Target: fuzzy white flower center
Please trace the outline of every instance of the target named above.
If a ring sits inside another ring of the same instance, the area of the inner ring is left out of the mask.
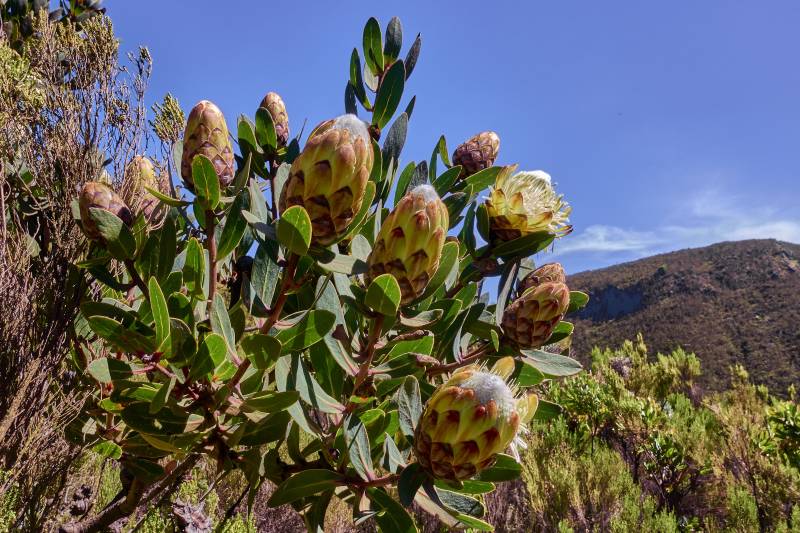
[[[412,190],[412,194],[421,195],[424,199],[426,203],[434,201],[440,197],[435,190],[431,185],[423,184],[416,187]]]
[[[353,114],[346,114],[338,117],[334,120],[333,128],[344,129],[350,132],[351,136],[354,138],[362,137],[366,143],[370,144],[370,137],[366,123]]]
[[[460,387],[473,390],[477,401],[483,405],[487,404],[490,400],[494,400],[502,416],[507,417],[511,415],[516,409],[516,400],[513,392],[500,375],[488,372],[479,371],[475,373],[462,383]]]

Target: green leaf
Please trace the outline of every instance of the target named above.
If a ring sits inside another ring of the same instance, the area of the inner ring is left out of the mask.
[[[406,193],[416,168],[415,162],[411,162],[404,168],[397,181],[397,186],[395,191],[394,204],[395,206]]]
[[[284,410],[296,402],[299,398],[299,392],[295,391],[276,392],[274,391],[263,391],[250,396],[246,397],[242,404],[242,410],[251,412],[256,411],[264,413],[270,413]]]
[[[406,510],[392,497],[387,494],[383,489],[375,488],[370,488],[367,493],[370,500],[383,510],[375,515],[374,518],[382,532],[391,533],[416,533],[417,529],[412,518]]]
[[[122,260],[132,258],[136,250],[136,241],[134,236],[129,227],[125,225],[121,219],[112,213],[100,208],[89,208],[90,215],[94,221],[109,253],[116,259]]]
[[[306,256],[311,242],[312,232],[312,227],[310,218],[305,209],[301,206],[292,206],[286,210],[278,221],[277,228],[277,239],[287,250],[300,256]]]
[[[265,308],[271,305],[275,290],[278,284],[279,276],[282,269],[277,262],[278,247],[276,241],[266,241],[260,243],[254,259],[252,271],[251,286],[254,292],[252,300],[249,304],[251,312],[257,307]]]
[[[518,362],[519,371],[515,373],[513,377],[520,387],[528,387],[536,385],[540,383],[546,379],[546,376],[539,370],[529,364],[522,362]],[[492,330],[492,334],[496,334]]]
[[[574,329],[574,325],[571,322],[562,321],[557,324],[552,333],[545,343],[546,345],[555,344],[565,339],[571,335]]]
[[[397,488],[401,504],[407,507],[411,506],[419,489],[424,483],[430,479],[427,473],[421,467],[418,463],[412,463],[404,469],[399,478]]]
[[[93,361],[87,366],[87,370],[90,375],[99,382],[105,384],[118,380],[123,380],[131,378],[133,369],[130,364],[125,361],[111,358],[100,358]]]
[[[570,291],[570,300],[568,309],[566,313],[571,313],[581,309],[587,305],[589,300],[589,295],[583,292],[579,291]]]
[[[239,440],[238,444],[244,446],[258,446],[283,439],[286,433],[286,429],[290,423],[290,417],[287,411],[279,411],[263,418],[257,421],[249,420],[245,423],[245,428]]]
[[[173,268],[175,261],[177,246],[177,240],[175,223],[172,218],[168,216],[164,221],[160,231],[157,274],[157,278],[162,281],[167,279]]]
[[[399,321],[402,326],[411,329],[426,329],[437,321],[442,317],[443,313],[442,309],[431,309],[433,310],[423,311],[418,313],[413,316],[407,316],[400,314]]]
[[[184,410],[161,409],[158,413],[150,414],[148,402],[136,402],[125,406],[120,414],[122,419],[128,427],[143,434],[161,436],[182,434],[195,430],[205,421],[203,416],[189,413]]]
[[[459,245],[455,242],[446,242],[443,247],[438,269],[432,278],[423,294],[422,299],[426,298],[435,292],[446,281],[453,271],[457,271],[459,267],[458,255],[459,253]]]
[[[398,391],[395,398],[398,405],[398,409],[400,428],[403,434],[407,437],[412,437],[414,434],[415,427],[422,413],[422,404],[418,380],[413,376],[407,376],[403,382],[402,386]]]
[[[323,336],[330,332],[335,322],[335,315],[329,311],[323,310],[311,310],[298,323],[289,328],[278,331],[275,337],[282,343],[282,354],[292,353],[299,352],[321,340]]]
[[[376,478],[371,457],[371,449],[367,431],[364,425],[357,415],[350,414],[345,422],[344,435],[347,450],[351,464],[362,479],[369,481]]]
[[[389,61],[396,59],[399,55],[402,45],[402,25],[398,17],[392,17],[387,25],[386,32],[386,36],[383,53],[385,58]]]
[[[411,117],[414,109],[416,100],[416,96],[413,96],[406,106],[404,113],[409,117],[409,121]],[[408,74],[407,72],[406,79],[408,79]]]
[[[528,257],[545,249],[553,242],[554,236],[548,232],[544,231],[526,235],[522,237],[495,245],[492,249],[492,255],[506,259],[512,259],[520,257]]]
[[[388,123],[395,112],[400,102],[404,88],[405,78],[405,70],[403,62],[398,59],[389,69],[386,73],[379,88],[376,96],[372,120],[372,123],[382,128]]]
[[[114,442],[108,441],[102,441],[95,445],[91,448],[94,452],[105,458],[115,459],[116,460],[120,459],[122,452],[122,448]]]
[[[382,159],[383,171],[386,172],[389,166],[390,161],[394,160],[396,165],[399,159],[407,137],[408,121],[408,117],[405,113],[401,113],[398,117],[392,124],[385,138],[382,153]]]
[[[219,178],[213,165],[209,158],[204,155],[200,154],[195,156],[192,162],[192,178],[194,186],[194,191],[206,209],[214,210],[219,203],[220,197],[220,185]]]
[[[524,357],[524,361],[539,370],[547,377],[564,377],[573,375],[582,371],[582,365],[574,359],[562,355],[554,354],[540,350],[521,350],[521,353]]]
[[[169,314],[166,300],[162,291],[155,277],[151,277],[148,283],[148,288],[150,299],[151,309],[155,325],[156,339],[156,343],[158,351],[166,351],[165,347],[168,343],[170,335],[170,331]]]
[[[164,406],[177,381],[175,377],[172,377],[166,382],[161,383],[159,388],[149,406],[149,413],[154,414],[161,410]]]
[[[512,292],[512,290],[516,283],[517,275],[519,268],[519,261],[513,261],[505,264],[503,270],[499,283],[497,303],[495,309],[495,324],[501,324],[504,312]]]
[[[232,353],[235,349],[236,344],[235,333],[233,329],[227,307],[221,295],[218,292],[214,297],[211,308],[210,321],[212,331],[220,335],[225,339],[227,346],[227,352]]]
[[[278,486],[267,502],[270,507],[277,507],[323,491],[333,489],[337,486],[345,483],[345,475],[330,470],[318,469],[310,469],[298,473],[288,479]]]
[[[448,192],[449,192],[461,172],[462,167],[457,165],[445,171],[433,181],[432,185],[436,191],[440,196],[444,196]],[[468,198],[465,203],[468,202]]]
[[[489,167],[478,172],[464,179],[466,184],[472,186],[474,192],[477,193],[494,184],[497,176],[504,167]]]
[[[171,207],[181,207],[190,205],[190,202],[177,199],[171,197],[167,195],[156,189],[150,187],[144,186],[145,190],[149,193],[155,197],[162,203]]]
[[[215,370],[222,362],[226,360],[227,348],[225,340],[222,336],[216,333],[211,333],[204,338],[198,349],[191,366],[189,377],[191,379],[198,379],[209,374]]]
[[[534,420],[543,421],[552,420],[562,415],[562,408],[557,404],[544,400],[539,399],[537,410],[534,416]]]
[[[364,303],[377,312],[389,316],[396,316],[402,296],[398,281],[392,274],[382,274],[372,281],[367,290]]]
[[[485,204],[480,204],[476,210],[477,227],[479,234],[485,241],[490,242],[490,225],[488,213],[487,209]]]
[[[376,76],[383,72],[384,66],[384,62],[382,48],[382,38],[380,26],[377,20],[372,16],[367,22],[364,28],[363,35],[363,41],[362,43],[366,61],[372,73]]]
[[[256,139],[260,146],[267,147],[272,151],[277,149],[277,136],[274,123],[271,115],[266,108],[261,107],[256,111],[255,120],[255,127]]]
[[[239,244],[247,228],[248,224],[242,213],[243,209],[246,208],[249,202],[249,192],[243,189],[236,197],[231,207],[228,211],[218,245],[217,254],[217,260],[221,261],[231,253]]]
[[[438,142],[438,151],[441,158],[445,165],[449,167],[451,166],[447,144],[445,136],[441,135]]]
[[[199,296],[203,295],[204,291],[205,263],[205,258],[203,250],[199,242],[196,238],[192,237],[189,241],[186,248],[186,256],[183,271],[184,281],[189,291],[192,295]]]
[[[376,185],[373,181],[369,181],[366,186],[364,195],[361,206],[358,212],[354,217],[346,234],[341,240],[349,238],[356,234],[359,230],[363,222],[367,217],[376,193]]]
[[[357,50],[355,47],[351,55],[350,70],[350,85],[355,95],[365,108],[366,109],[371,109],[371,104],[367,96],[362,75],[362,67],[360,58]]]
[[[500,482],[513,480],[518,478],[521,474],[522,467],[512,456],[500,453],[495,456],[496,460],[493,466],[480,472],[475,478],[480,481],[489,482]]]
[[[120,323],[110,318],[102,316],[94,316],[86,318],[92,330],[119,350],[130,353],[152,353],[156,348],[154,340],[139,333],[125,327]]]
[[[350,275],[362,274],[368,272],[367,263],[363,260],[352,256],[339,254],[333,252],[327,249],[316,249],[312,246],[310,253],[317,261],[317,265],[325,271],[345,274]]]
[[[280,356],[281,350],[281,342],[272,336],[255,333],[243,337],[240,343],[240,346],[245,355],[258,370],[270,370],[275,364]]]

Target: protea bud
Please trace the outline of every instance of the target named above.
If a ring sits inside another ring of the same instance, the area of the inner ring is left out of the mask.
[[[312,132],[303,151],[293,162],[288,179],[281,192],[279,207],[281,214],[290,207],[297,205],[303,206],[308,213],[312,223],[312,243],[326,246],[332,244],[345,235],[352,220],[361,207],[365,190],[373,165],[373,150],[366,124],[355,115],[347,114],[321,123]]]
[[[500,360],[491,371],[475,366],[465,367],[452,375],[447,382],[437,388],[426,405],[415,430],[414,451],[420,465],[435,478],[454,481],[470,478],[493,464],[497,453],[503,452],[510,447],[516,456],[516,437],[534,415],[539,401],[535,394],[519,398],[513,387],[505,382],[514,369],[513,358],[507,357]]]
[[[277,136],[278,146],[285,146],[288,140],[290,132],[289,127],[289,120],[285,105],[280,95],[274,92],[268,92],[261,102],[260,107],[267,109],[271,116]]]
[[[498,155],[500,143],[499,135],[492,131],[485,131],[474,136],[456,148],[453,154],[452,160],[453,164],[462,166],[461,177],[467,177],[493,165]]]
[[[421,295],[438,267],[449,224],[448,210],[431,185],[420,185],[402,198],[392,212],[384,220],[372,251],[368,258],[368,282],[381,274],[390,273],[398,280],[402,294],[401,304],[408,304]]]
[[[204,100],[194,106],[189,116],[184,134],[183,149],[181,164],[181,175],[188,188],[193,190],[192,171],[192,163],[196,155],[203,155],[209,158],[215,169],[222,186],[227,186],[233,181],[235,172],[234,156],[225,119],[219,108],[212,102]]]
[[[546,282],[551,282],[566,283],[566,276],[563,268],[560,263],[549,263],[540,267],[526,275],[517,285],[517,293],[521,295],[528,289],[539,285]]]
[[[125,190],[129,205],[131,205],[134,211],[142,213],[148,222],[154,222],[163,210],[163,204],[145,188],[148,188],[164,192],[166,185],[163,178],[161,180],[156,174],[156,170],[152,162],[146,157],[137,154],[125,168]]]
[[[115,215],[122,220],[124,224],[130,226],[133,221],[133,216],[131,212],[119,195],[115,193],[111,187],[105,184],[97,182],[86,182],[83,187],[78,200],[83,231],[91,240],[102,241],[102,236],[90,212],[90,208],[98,208],[109,212]]]
[[[566,284],[559,282],[546,282],[528,289],[505,310],[502,320],[502,328],[506,338],[514,344],[521,348],[537,348],[542,346],[551,335],[555,327],[561,320],[569,307],[570,293]]]
[[[553,188],[550,176],[542,171],[526,171],[512,174],[514,167],[506,167],[498,176],[495,185],[490,192],[490,196],[485,203],[489,217],[491,238],[495,241],[509,241],[535,232],[547,232],[556,237],[562,237],[572,231],[572,226],[567,223],[571,208]]]

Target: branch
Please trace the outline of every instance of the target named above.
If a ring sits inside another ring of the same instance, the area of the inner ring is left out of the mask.
[[[376,317],[372,323],[368,337],[366,347],[366,353],[363,361],[359,367],[359,371],[355,379],[354,386],[354,392],[358,390],[359,387],[369,375],[369,371],[375,352],[376,345],[382,329],[384,320],[384,315],[381,314]]]
[[[99,514],[86,521],[62,525],[59,529],[59,533],[89,533],[100,532],[116,521],[131,514],[136,508],[144,495],[145,485],[137,479],[134,479],[125,497],[113,504],[107,507]]]
[[[426,372],[429,378],[437,375],[451,372],[451,371],[468,365],[474,362],[487,353],[491,345],[489,344],[485,344],[476,349],[461,360],[452,363],[442,364],[429,368]]]
[[[207,223],[206,233],[206,244],[209,256],[209,310],[211,309],[216,291],[217,275],[217,245],[215,235],[216,220],[214,212],[210,209],[205,211],[206,225]]]
[[[126,267],[126,268],[134,283],[140,290],[147,299],[149,299],[149,293],[148,288],[146,284],[137,271],[135,267],[134,261],[131,259],[127,259],[123,261]]]

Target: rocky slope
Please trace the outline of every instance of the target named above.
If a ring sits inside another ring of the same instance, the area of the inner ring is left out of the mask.
[[[696,353],[701,359],[704,372],[701,384],[711,390],[724,388],[729,380],[729,367],[735,363],[743,364],[756,382],[767,384],[776,392],[783,391],[792,383],[800,385],[800,245],[771,240],[752,240],[721,243],[702,248],[677,251],[614,266],[569,276],[570,289],[587,291],[591,296],[590,304],[572,319],[577,325],[573,346],[574,354],[586,362],[592,346],[615,346],[641,332],[652,351],[666,352],[678,346]]]

